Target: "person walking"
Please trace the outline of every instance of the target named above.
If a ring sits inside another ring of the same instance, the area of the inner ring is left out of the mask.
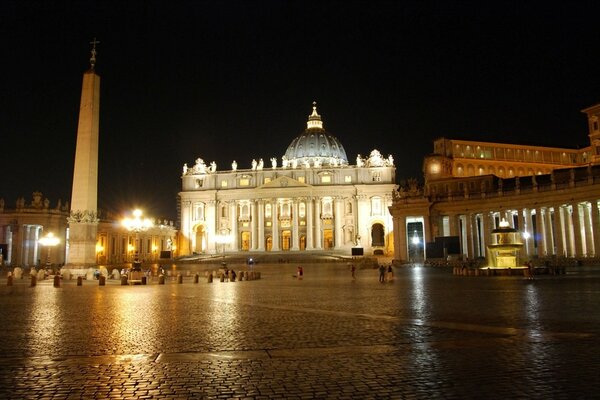
[[[352,278],[354,281],[356,277],[355,276],[355,269],[356,269],[354,264],[351,264],[351,272]]]
[[[380,283],[384,283],[385,281],[385,275],[386,269],[382,263],[379,268],[379,281]]]
[[[298,266],[297,269],[297,278],[300,280],[304,279],[303,278],[303,270],[302,266]]]
[[[387,280],[388,282],[392,282],[393,280],[393,272],[392,265],[390,264],[387,269]]]

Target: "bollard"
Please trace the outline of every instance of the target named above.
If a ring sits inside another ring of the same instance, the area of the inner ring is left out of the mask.
[[[128,279],[127,275],[123,275],[121,278],[121,285],[127,285],[128,283]]]
[[[179,274],[177,280],[178,278],[178,284],[182,284],[183,282],[183,275]]]
[[[207,281],[207,283],[212,283],[213,281],[213,275],[211,272],[208,276]]]
[[[13,286],[13,276],[11,275],[10,274],[7,278],[7,286]]]
[[[104,275],[100,275],[99,278],[99,286],[105,286],[106,282],[106,277]]]
[[[37,277],[35,275],[31,275],[31,281],[30,286],[32,287],[36,286],[37,282]]]
[[[77,286],[82,286],[83,277],[82,276],[78,276],[77,279]]]
[[[197,284],[199,281],[199,275],[196,273],[194,276],[194,284]]]
[[[54,287],[60,287],[61,285],[60,277],[59,275],[55,275],[54,277],[54,281],[53,283]]]
[[[146,277],[145,275],[141,277],[141,283],[142,285],[146,285],[147,283],[147,275]]]
[[[238,274],[238,281],[243,281],[244,279],[244,273],[243,271],[239,271]]]
[[[165,277],[164,275],[160,275],[159,277],[158,284],[160,285],[164,285],[165,283]]]

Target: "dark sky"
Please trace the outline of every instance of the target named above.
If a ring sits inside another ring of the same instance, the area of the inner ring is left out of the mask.
[[[432,140],[441,137],[567,147],[587,146],[587,124],[581,109],[600,102],[600,7],[594,2],[349,1],[40,1],[4,0],[0,6],[0,45],[2,56],[0,80],[0,195],[12,209],[18,195],[30,200],[32,191],[41,190],[53,203],[70,198],[82,74],[89,66],[89,41],[99,38],[97,72],[102,77],[99,178],[99,206],[119,212],[142,206],[149,215],[175,219],[182,163],[192,164],[198,156],[209,162],[215,159],[219,169],[229,169],[234,158],[241,168],[249,168],[252,158],[281,157],[292,140],[303,130],[314,99],[327,129],[341,141],[352,164],[358,153],[365,155],[375,148],[395,157],[398,180],[421,176],[422,157],[432,151]]]

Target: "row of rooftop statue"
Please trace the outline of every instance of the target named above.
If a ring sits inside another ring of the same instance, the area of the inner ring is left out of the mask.
[[[299,168],[320,168],[325,165],[335,167],[347,165],[347,160],[337,157],[305,157],[300,163],[298,159],[289,160],[285,155],[281,159],[282,163],[281,168],[285,169],[290,168],[294,169]],[[356,167],[389,167],[394,166],[394,160],[392,155],[388,155],[385,159],[378,150],[373,150],[368,158],[364,158],[359,154],[356,160]],[[211,161],[208,166],[202,158],[197,158],[193,167],[188,167],[187,162],[183,166],[183,175],[192,174],[198,174],[215,173],[217,170],[217,165],[215,161]],[[251,170],[264,170],[264,161],[261,157],[259,160],[253,159],[251,163]],[[270,160],[272,170],[278,167],[278,159],[273,156]],[[235,172],[238,168],[238,163],[234,160],[231,165],[231,169]]]

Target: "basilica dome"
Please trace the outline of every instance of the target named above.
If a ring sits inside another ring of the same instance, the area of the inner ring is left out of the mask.
[[[348,164],[347,157],[344,148],[337,138],[323,129],[323,124],[320,116],[316,110],[316,103],[313,103],[313,110],[307,122],[307,129],[294,139],[288,147],[283,158],[285,164],[297,165],[298,167],[309,166],[339,166]]]

